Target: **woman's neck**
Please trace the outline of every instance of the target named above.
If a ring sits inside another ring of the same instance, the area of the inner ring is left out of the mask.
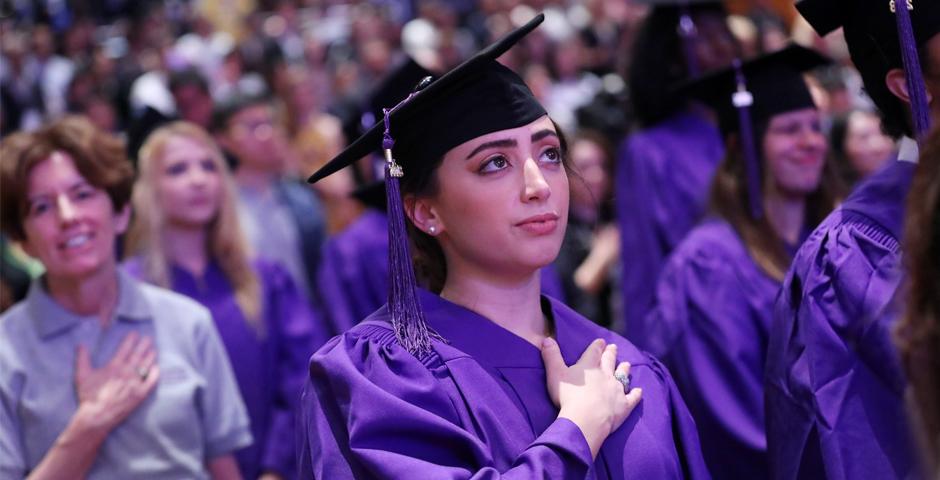
[[[801,195],[786,195],[774,189],[768,189],[764,197],[764,208],[770,223],[775,232],[789,245],[795,245],[799,242],[805,219],[806,197]]]
[[[58,304],[66,310],[80,316],[97,316],[102,326],[106,326],[110,321],[118,302],[119,288],[116,262],[112,259],[94,274],[79,279],[69,278],[59,278],[47,275],[45,281],[50,296]]]
[[[474,311],[536,346],[540,345],[542,340],[551,333],[541,308],[540,295],[541,291],[539,271],[517,281],[493,282],[492,279],[449,269],[448,276],[441,294],[443,298]]]
[[[202,227],[188,228],[190,227],[169,226],[163,231],[163,243],[168,261],[185,270],[196,277],[202,276],[207,267],[209,259],[206,228]]]

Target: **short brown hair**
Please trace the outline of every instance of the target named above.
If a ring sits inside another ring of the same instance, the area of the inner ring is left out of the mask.
[[[134,178],[133,168],[126,154],[124,143],[114,136],[99,129],[83,116],[68,116],[29,133],[15,133],[0,143],[0,230],[14,240],[25,240],[23,225],[28,201],[28,177],[32,169],[55,152],[63,152],[71,156],[79,173],[92,185],[104,190],[108,195],[116,212],[128,205]]]

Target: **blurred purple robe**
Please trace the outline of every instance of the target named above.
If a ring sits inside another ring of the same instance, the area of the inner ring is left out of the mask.
[[[657,286],[656,305],[644,320],[646,338],[634,340],[640,348],[646,348],[670,369],[696,423],[702,442],[703,453],[711,473],[717,479],[750,478],[767,478],[768,473],[764,419],[763,376],[768,337],[774,302],[781,284],[764,273],[753,260],[740,237],[728,222],[711,218],[693,229],[673,253],[664,267]]]
[[[893,161],[859,185],[851,196],[813,232],[797,253],[776,303],[770,337],[765,384],[768,449],[772,479],[814,478],[847,479],[865,478],[892,479],[916,476],[914,452],[904,413],[903,394],[906,381],[890,334],[898,313],[893,301],[902,281],[900,240],[907,194],[915,165],[905,161]]]
[[[261,334],[245,318],[235,299],[232,287],[218,264],[211,262],[201,279],[173,265],[170,272],[171,289],[194,299],[209,309],[226,350],[249,416],[254,444],[234,453],[243,477],[252,480],[268,470],[293,479],[296,471],[295,424],[309,356],[327,340],[327,333],[285,270],[275,263],[258,260],[252,263],[262,291],[263,309],[261,315],[264,330]],[[135,258],[125,263],[123,268],[136,277],[143,278],[143,272],[140,260]]]
[[[643,387],[643,399],[624,424],[607,439],[595,461],[579,428],[567,419],[556,419],[558,410],[549,398],[539,349],[480,315],[423,290],[419,295],[429,324],[449,342],[434,341],[432,352],[416,359],[396,342],[385,307],[343,335],[333,338],[311,358],[309,383],[304,394],[304,433],[301,474],[324,479],[371,478],[512,479],[651,479],[708,478],[693,422],[665,367],[619,336],[592,323],[554,299],[543,295],[543,309],[552,319],[565,362],[573,364],[592,340],[601,337],[618,344],[618,360],[632,362],[632,386]]]
[[[317,278],[319,292],[324,300],[324,312],[330,325],[331,336],[342,333],[383,306],[387,300],[388,276],[388,227],[386,214],[376,209],[369,208],[346,228],[329,239],[324,246]],[[542,292],[559,299],[564,299],[561,281],[553,267],[549,266],[541,270]]]
[[[719,131],[700,114],[689,111],[675,115],[655,126],[632,134],[621,146],[616,165],[615,189],[617,215],[621,233],[622,291],[625,325],[621,330],[629,339],[640,328],[639,324],[652,306],[657,278],[670,253],[703,216],[709,187],[714,173],[724,154],[724,147]]]

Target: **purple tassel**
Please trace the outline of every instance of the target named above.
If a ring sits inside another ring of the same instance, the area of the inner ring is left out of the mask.
[[[687,73],[690,78],[698,77],[700,70],[694,51],[697,38],[697,30],[689,12],[688,3],[683,3],[680,8],[680,15],[679,19],[678,32],[681,38],[687,69]]]
[[[909,10],[913,10],[912,0],[900,0],[902,8],[896,8],[896,0],[891,0],[890,5],[892,11],[896,13],[896,19],[903,63],[907,81],[911,107],[913,115],[914,129],[917,139],[922,140],[930,128],[930,119],[925,87],[920,64]]]
[[[404,174],[402,170],[392,157],[392,150],[394,143],[389,130],[389,117],[392,112],[409,100],[411,95],[393,109],[384,109],[385,130],[382,145],[386,160],[385,173],[389,231],[389,279],[388,308],[393,329],[398,341],[407,351],[416,356],[428,353],[431,349],[431,337],[441,338],[430,330],[425,320],[415,289],[416,279],[412,263],[405,220],[405,215],[400,192],[399,178]]]
[[[747,89],[740,59],[734,59],[733,64],[737,86],[737,90],[732,97],[733,105],[738,109],[740,138],[742,150],[744,154],[747,180],[747,189],[750,213],[753,219],[758,220],[762,218],[761,179],[761,167],[756,150],[750,114],[750,107],[753,103],[753,96]]]

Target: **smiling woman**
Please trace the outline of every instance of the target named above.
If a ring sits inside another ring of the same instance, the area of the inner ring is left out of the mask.
[[[238,478],[230,452],[251,442],[248,421],[223,350],[207,312],[193,302],[169,292],[143,285],[118,271],[113,253],[117,236],[127,228],[133,174],[122,143],[83,119],[66,118],[32,133],[17,134],[0,144],[0,193],[3,232],[20,243],[46,267],[46,273],[32,284],[27,298],[0,317],[0,458],[0,475],[4,478],[140,478],[148,476]]]
[[[304,400],[302,470],[307,477],[336,479],[355,478],[707,478],[694,427],[666,369],[625,339],[594,324],[555,299],[540,295],[540,269],[550,264],[558,254],[564,235],[570,202],[563,136],[519,76],[495,60],[541,22],[540,16],[385,112],[385,119],[311,177],[313,182],[354,162],[383,145],[387,161],[391,285],[388,304],[340,336],[334,337],[312,357]],[[428,290],[416,289],[405,237],[406,222],[418,256],[418,277]]]

